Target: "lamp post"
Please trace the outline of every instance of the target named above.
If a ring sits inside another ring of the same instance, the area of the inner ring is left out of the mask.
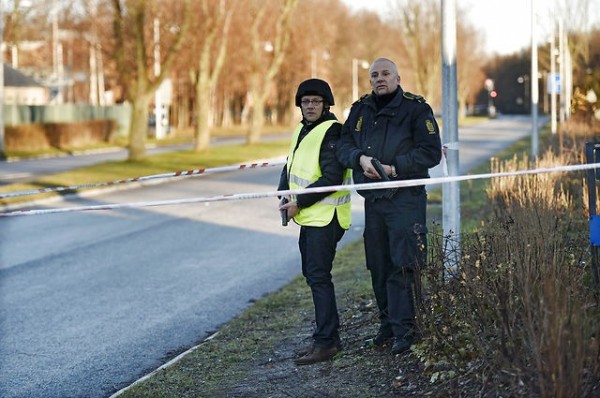
[[[319,58],[324,61],[328,61],[331,57],[330,53],[329,52],[324,50],[325,51],[318,52],[317,50],[313,49],[311,51],[311,77],[313,78],[317,78],[319,74],[318,60]]]
[[[538,112],[539,93],[538,80],[538,63],[537,38],[535,0],[531,0],[531,70],[530,79],[531,89],[530,93],[531,105],[531,122],[532,126],[531,139],[531,150],[532,158],[536,159],[539,151]]]
[[[165,129],[163,125],[164,112],[163,103],[163,87],[161,84],[155,92],[155,136],[157,139],[161,139],[165,138]],[[154,56],[154,73],[157,79],[161,72],[160,55],[160,23],[157,17],[153,22]]]
[[[3,49],[4,33],[4,13],[3,4],[0,0],[0,57],[1,61],[0,70],[0,159],[5,159],[4,132],[4,90],[4,53]]]
[[[369,65],[368,61],[360,59],[354,58],[352,60],[352,103],[358,99],[358,68],[359,64],[362,69],[368,69]]]

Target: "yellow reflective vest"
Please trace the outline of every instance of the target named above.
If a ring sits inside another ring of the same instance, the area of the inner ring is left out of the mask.
[[[340,123],[335,120],[329,120],[321,123],[310,131],[302,140],[296,149],[298,139],[303,126],[300,122],[293,134],[288,155],[287,166],[289,186],[291,190],[303,189],[315,182],[322,176],[319,159],[321,145],[327,131],[334,123]],[[350,191],[336,191],[327,196],[309,207],[300,209],[294,220],[298,224],[304,226],[327,226],[331,221],[335,213],[342,228],[348,229],[351,222],[351,205],[350,201],[351,195]],[[345,169],[343,184],[351,184],[351,169]],[[294,195],[291,200],[295,200]]]

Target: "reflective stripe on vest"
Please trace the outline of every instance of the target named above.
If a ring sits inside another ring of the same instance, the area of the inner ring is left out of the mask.
[[[334,120],[330,120],[321,123],[310,131],[296,147],[303,125],[299,124],[294,131],[290,145],[287,165],[289,186],[292,190],[305,188],[319,179],[322,175],[319,163],[319,158],[321,145],[327,131],[333,124],[338,122]],[[351,195],[350,191],[338,191],[332,193],[309,207],[301,209],[294,218],[295,223],[305,226],[324,226],[330,223],[335,213],[341,226],[345,229],[349,228],[351,220],[351,206],[350,201]],[[351,170],[347,169],[344,173],[344,179],[343,184],[352,184]]]

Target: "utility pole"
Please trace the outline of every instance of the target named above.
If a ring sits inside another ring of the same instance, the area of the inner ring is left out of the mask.
[[[552,134],[557,134],[557,101],[556,68],[556,60],[555,31],[555,21],[552,21],[552,27],[550,43],[551,47],[550,52],[551,53],[550,60],[550,66],[551,70],[548,85],[550,89],[551,103],[551,130]]]
[[[0,159],[5,159],[5,152],[4,139],[5,135],[4,122],[4,59],[4,53],[2,49],[2,44],[4,40],[4,10],[3,3],[4,2],[0,1],[0,60],[2,61],[0,67]]]
[[[559,48],[559,59],[560,63],[559,67],[560,81],[560,106],[559,119],[561,124],[565,122],[566,118],[566,108],[565,93],[566,91],[565,86],[566,86],[565,82],[566,68],[565,69],[566,62],[565,49],[564,26],[562,18],[559,18],[559,36],[558,40]]]
[[[157,139],[162,139],[165,135],[163,123],[163,111],[162,88],[162,84],[155,90],[155,135]],[[154,20],[154,70],[155,78],[158,78],[161,72],[160,55],[160,23],[157,17]]]
[[[358,69],[359,65],[363,70],[369,68],[369,63],[365,60],[354,58],[352,60],[352,102],[358,100],[359,95],[358,90],[359,92],[358,83]]]
[[[531,0],[531,76],[530,80],[531,86],[531,120],[532,126],[531,149],[532,159],[537,159],[539,151],[538,122],[538,109],[539,97],[538,74],[538,62],[537,39],[536,19],[535,0]]]
[[[459,147],[458,124],[457,95],[456,32],[456,0],[442,0],[442,88],[443,102],[442,116],[443,124],[443,141],[449,176],[459,176]],[[443,183],[443,232],[445,242],[444,246],[447,250],[445,267],[447,271],[457,268],[460,260],[460,235],[461,231],[460,208],[460,186],[458,181]]]

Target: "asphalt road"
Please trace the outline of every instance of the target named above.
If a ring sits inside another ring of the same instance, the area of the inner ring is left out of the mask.
[[[281,227],[275,198],[131,209],[0,218],[0,397],[107,397],[204,339],[250,305],[252,301],[280,288],[300,273],[296,226]],[[153,184],[126,190],[112,190],[88,199],[71,196],[45,206],[55,207],[177,199],[234,193],[274,191],[281,170],[277,167],[190,177],[163,184]],[[461,170],[467,171],[530,132],[528,118],[502,118],[461,130]],[[344,236],[344,243],[358,239],[363,231],[362,202],[355,194],[353,204],[354,227]],[[9,163],[1,162],[0,175],[4,176]],[[441,174],[438,168],[431,175]]]

